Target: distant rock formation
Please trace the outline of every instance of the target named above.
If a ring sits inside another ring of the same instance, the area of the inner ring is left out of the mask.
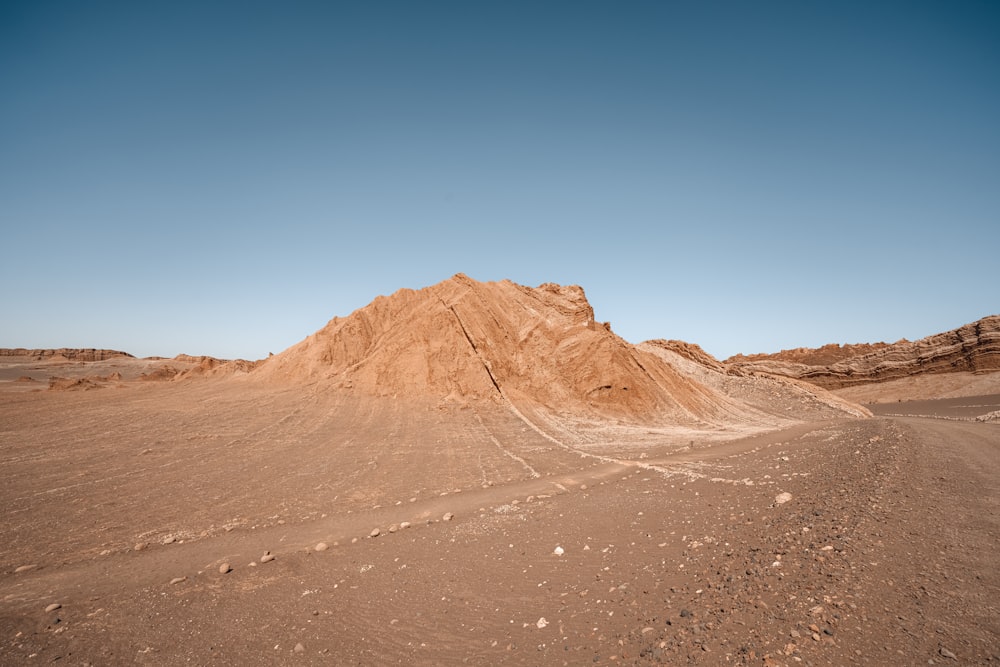
[[[94,361],[103,361],[115,358],[136,358],[129,353],[113,350],[84,348],[86,349],[72,348],[46,349],[0,348],[0,357],[28,357],[38,361],[56,361],[60,360],[93,362]]]
[[[380,297],[347,317],[333,319],[322,329],[286,351],[262,361],[250,377],[262,380],[314,383],[321,390],[349,391],[405,399],[506,402],[523,410],[543,409],[549,414],[637,423],[666,423],[704,428],[756,421],[761,415],[746,409],[666,362],[657,352],[636,347],[614,334],[608,324],[597,322],[582,288],[546,283],[532,289],[509,281],[482,283],[460,274],[423,290],[402,289],[388,297]],[[718,368],[719,363],[694,345],[668,342],[684,356]]]
[[[905,340],[892,344],[844,346],[829,345],[817,350],[799,349],[769,355],[735,356],[723,362],[729,368],[745,372],[762,372],[804,380],[827,389],[838,389],[856,385],[887,381],[916,375],[962,371],[977,372],[1000,371],[1000,315],[993,315],[948,332],[937,334],[912,342]]]

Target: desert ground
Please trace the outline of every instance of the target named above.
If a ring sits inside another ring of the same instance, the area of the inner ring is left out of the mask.
[[[578,443],[555,442],[502,404],[404,401],[208,377],[176,382],[142,381],[170,361],[123,358],[89,362],[41,361],[11,357],[0,363],[0,517],[0,663],[89,665],[272,664],[674,665],[974,665],[1000,663],[1000,424],[972,419],[1000,408],[1000,393],[935,400],[925,378],[919,402],[868,397],[874,418],[818,417],[777,428],[710,438],[635,437]],[[945,375],[942,393],[956,392]]]

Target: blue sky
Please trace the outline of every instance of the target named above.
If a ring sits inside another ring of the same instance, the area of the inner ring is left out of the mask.
[[[600,319],[629,341],[674,337],[699,344],[717,357],[801,346],[920,338],[1000,311],[1000,11],[993,2],[344,2],[24,2],[0,3],[0,347],[109,347],[142,356],[184,353],[255,359],[283,350],[325,324],[401,287],[421,288],[462,272],[480,281],[582,284]]]

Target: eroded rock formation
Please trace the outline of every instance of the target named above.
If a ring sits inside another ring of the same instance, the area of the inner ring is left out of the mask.
[[[94,361],[103,361],[115,358],[135,358],[131,354],[115,350],[99,349],[62,348],[54,349],[0,348],[0,357],[27,357],[39,361],[56,361],[60,360],[93,362]]]
[[[892,344],[849,346],[825,346],[817,350],[802,349],[770,355],[737,356],[725,361],[727,367],[745,372],[761,372],[801,379],[828,389],[836,389],[862,384],[892,380],[916,375],[962,371],[973,372],[1000,371],[1000,315],[992,315],[954,330],[930,336],[913,342],[905,340]],[[818,363],[838,356],[842,358],[831,363]]]

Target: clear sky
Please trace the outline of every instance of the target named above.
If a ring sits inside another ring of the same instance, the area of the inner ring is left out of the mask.
[[[629,341],[672,337],[700,344],[716,357],[802,346],[920,338],[1000,312],[1000,5],[995,2],[586,2],[99,2],[24,0],[0,5],[0,347],[107,347],[143,356],[184,353],[256,359],[294,344],[325,324],[401,287],[421,288],[462,272],[480,281],[581,284],[600,319]]]

